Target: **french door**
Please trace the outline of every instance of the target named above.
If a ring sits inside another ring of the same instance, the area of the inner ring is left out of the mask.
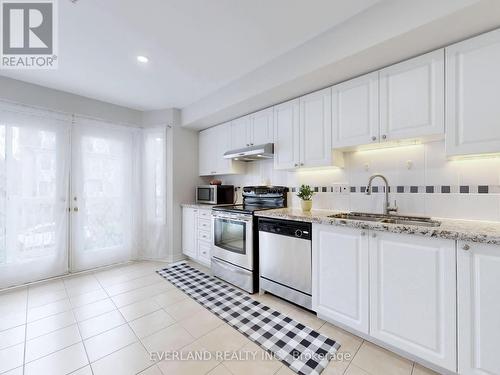
[[[141,165],[141,130],[0,102],[0,289],[65,274],[129,260],[136,256],[140,239],[141,183],[139,176]]]
[[[0,288],[42,279],[63,274],[68,271],[68,212],[70,128],[71,124],[70,119],[45,118],[26,113],[18,113],[2,107],[0,109]]]
[[[130,260],[132,256],[134,233],[134,206],[137,202],[134,192],[135,165],[134,154],[134,135],[129,129],[108,127],[86,120],[78,123],[72,129],[72,156],[70,209],[71,231],[71,244],[70,265],[71,271],[78,271]]]

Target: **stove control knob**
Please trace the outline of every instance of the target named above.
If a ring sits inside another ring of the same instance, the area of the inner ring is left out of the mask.
[[[295,231],[295,236],[298,237],[302,237],[303,233],[302,230],[298,229]]]

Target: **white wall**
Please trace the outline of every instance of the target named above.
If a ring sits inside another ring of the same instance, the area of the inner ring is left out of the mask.
[[[142,112],[73,94],[0,76],[0,99],[31,106],[72,114],[77,114],[123,124],[125,125],[140,126],[142,119]]]
[[[431,143],[374,150],[345,153],[345,168],[341,169],[337,168],[291,172],[274,170],[272,161],[251,162],[246,165],[247,175],[223,176],[223,183],[239,186],[262,184],[284,185],[291,188],[306,184],[316,187],[327,187],[329,191],[338,184],[357,187],[357,193],[317,193],[312,203],[315,208],[361,211],[381,212],[383,204],[383,193],[374,193],[371,197],[359,192],[359,186],[366,186],[369,176],[375,173],[383,173],[388,179],[392,191],[396,191],[396,186],[405,186],[405,193],[390,193],[391,203],[396,199],[400,213],[469,219],[490,220],[500,221],[500,158],[491,158],[450,161],[446,159],[443,140]],[[477,194],[477,185],[489,185],[489,194]],[[472,193],[467,194],[459,193],[459,185],[470,186]],[[291,192],[289,205],[299,207],[299,200]],[[448,194],[439,193],[441,185],[450,186],[452,192]],[[434,186],[436,193],[425,193],[425,186]],[[409,193],[409,186],[418,186],[419,193]],[[374,185],[382,186],[381,180],[375,180]],[[407,169],[410,161],[411,168]]]
[[[319,89],[414,56],[427,52],[491,29],[500,26],[500,1],[454,0],[387,0],[381,2],[362,13],[292,50],[211,94],[207,97],[184,108],[182,112],[184,126],[202,129],[258,110]]]

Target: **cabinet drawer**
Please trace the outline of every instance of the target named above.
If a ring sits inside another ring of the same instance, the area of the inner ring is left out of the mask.
[[[211,237],[211,233],[207,231],[199,230],[198,233],[198,240],[205,241],[209,242],[210,243],[212,238]]]
[[[211,232],[211,221],[206,219],[201,219],[203,218],[199,217],[198,222],[198,229],[201,230],[209,232]]]
[[[201,261],[206,263],[210,263],[211,253],[211,244],[210,242],[202,241],[198,241],[198,257]]]
[[[198,213],[199,218],[201,218],[209,220],[211,219],[211,210],[201,209],[200,209]]]

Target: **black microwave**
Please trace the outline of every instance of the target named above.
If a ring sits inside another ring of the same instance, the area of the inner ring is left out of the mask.
[[[211,204],[215,205],[220,204],[234,204],[234,185],[202,185],[196,187],[196,202],[203,204]]]

